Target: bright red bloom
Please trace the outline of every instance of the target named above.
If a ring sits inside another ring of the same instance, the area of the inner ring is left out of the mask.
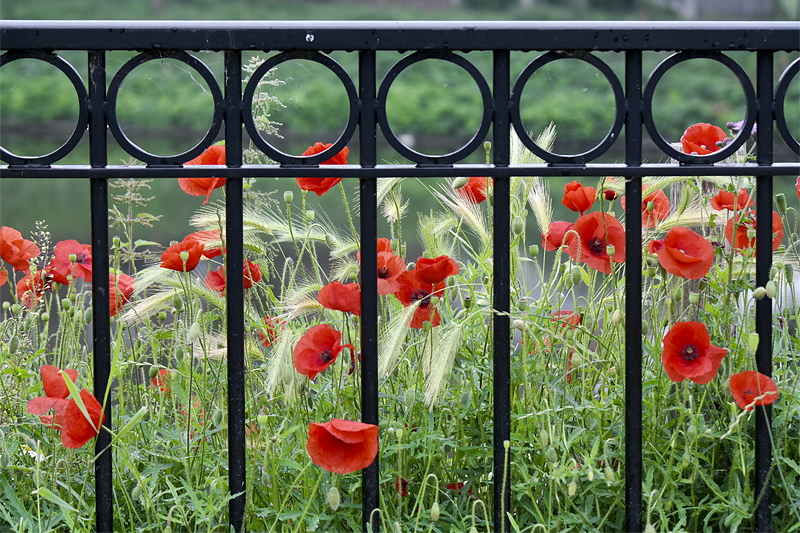
[[[568,231],[572,229],[573,224],[566,221],[557,221],[549,223],[547,234],[542,234],[542,246],[545,251],[554,251],[561,247],[564,243],[564,239]]]
[[[322,324],[310,328],[300,339],[293,352],[295,369],[301,374],[305,375],[312,379],[318,374],[323,371],[335,361],[341,351],[345,348],[355,351],[354,347],[350,344],[341,345],[341,333],[326,324]]]
[[[660,264],[671,274],[688,279],[699,279],[707,274],[714,262],[714,249],[712,244],[705,238],[693,231],[684,227],[676,227],[669,230],[664,239],[651,241],[648,245],[648,251],[658,256]]]
[[[88,390],[84,389],[80,391],[80,396],[89,415],[91,422],[84,416],[74,399],[70,399],[64,412],[64,420],[61,426],[61,431],[62,443],[69,448],[79,448],[83,446],[98,434],[104,419],[104,415],[101,404],[98,401]]]
[[[356,316],[360,316],[361,312],[361,292],[357,284],[343,284],[337,280],[331,283],[322,287],[318,294],[318,302],[325,308],[333,310],[352,313]]]
[[[182,190],[188,194],[195,196],[206,196],[202,205],[207,204],[211,193],[215,189],[224,186],[226,182],[225,178],[178,178],[179,184]],[[226,165],[225,146],[219,145],[212,145],[196,158],[185,163],[185,165]]]
[[[445,485],[446,489],[454,491],[456,494],[460,494],[462,489],[466,485],[462,482],[453,482],[455,483],[450,483]],[[468,489],[467,493],[471,494],[472,492],[472,488]]]
[[[309,427],[309,437],[306,448],[309,455],[313,462],[324,469],[334,473],[345,474],[357,471],[365,468],[372,464],[378,454],[378,426],[349,420],[334,419],[323,424],[317,423],[311,423]]]
[[[559,310],[550,314],[550,321],[557,324],[559,328],[571,329],[580,325],[582,319],[580,315],[570,310]]]
[[[662,364],[667,374],[672,381],[680,382],[687,378],[698,384],[706,384],[714,378],[728,350],[712,345],[705,325],[699,322],[676,322],[663,338]]]
[[[418,280],[413,269],[404,273],[397,277],[398,289],[394,294],[403,305],[407,307],[416,303],[420,302],[410,323],[410,327],[418,329],[423,328],[424,322],[430,322],[432,327],[440,326],[440,317],[437,309],[431,307],[431,297],[440,295],[445,287],[445,283],[443,282],[436,285],[429,283],[423,283]]]
[[[161,267],[181,272],[194,270],[197,266],[204,250],[204,246],[196,240],[187,236],[184,240],[169,247],[164,251],[161,257],[162,262]],[[181,257],[181,252],[188,252],[188,257],[185,263]]]
[[[301,190],[311,191],[320,196],[327,192],[333,187],[340,182],[342,178],[295,178]],[[349,148],[345,147],[337,154],[326,161],[319,164],[324,165],[329,165],[334,164],[343,165],[347,163],[349,152]],[[332,143],[325,144],[318,142],[303,152],[302,156],[308,156],[317,154],[331,147]]]
[[[60,426],[63,421],[63,415],[68,403],[69,390],[61,373],[67,374],[74,383],[77,379],[78,375],[77,371],[70,369],[61,370],[54,366],[50,365],[44,365],[40,369],[45,396],[35,398],[29,401],[27,405],[27,410],[30,414],[39,415],[43,423],[55,427]],[[55,416],[51,415],[44,415],[52,409],[56,412]]]
[[[168,385],[168,381],[171,377],[169,370],[165,369],[160,369],[155,377],[152,378],[153,387],[157,387],[164,394],[168,394],[170,390]]]
[[[54,249],[54,257],[50,263],[50,270],[53,276],[53,280],[64,285],[69,285],[69,280],[67,276],[71,275],[75,278],[82,278],[87,282],[92,282],[92,249],[90,245],[80,244],[77,240],[72,239],[58,242]],[[75,255],[75,263],[70,261],[71,255]]]
[[[259,339],[262,341],[262,346],[269,347],[274,343],[278,336],[279,332],[279,328],[283,330],[283,323],[274,317],[265,316],[265,327],[258,330]]]
[[[390,239],[384,238],[378,238],[376,243],[378,253],[385,252],[393,253]]]
[[[221,256],[224,252],[222,245],[221,229],[195,232],[186,236],[187,239],[191,238],[204,245],[203,256],[209,259],[219,256]]]
[[[725,228],[725,235],[728,242],[737,250],[741,251],[747,248],[755,248],[756,242],[755,232],[757,225],[755,211],[748,211],[742,214],[738,214],[733,218],[729,219]],[[772,251],[775,251],[779,246],[782,240],[784,233],[782,222],[778,213],[773,210],[772,217],[772,232],[773,236],[772,245]],[[753,230],[751,233],[752,239],[748,234],[748,230]],[[734,225],[736,225],[736,232],[734,237]]]
[[[40,301],[44,292],[52,289],[53,277],[48,267],[47,269],[37,271],[33,274],[28,273],[21,279],[17,282],[16,291],[18,299],[24,303],[27,307],[32,308]]]
[[[700,123],[689,127],[684,133],[680,140],[682,147],[684,153],[688,154],[707,155],[717,151],[721,148],[716,144],[728,138],[725,132],[720,128],[706,123]]]
[[[668,216],[670,209],[670,202],[663,190],[658,189],[644,198],[642,204],[642,224],[643,228],[652,228],[656,226],[658,222],[664,219]],[[626,200],[624,195],[621,200],[622,209],[626,209]],[[652,210],[647,208],[652,201]]]
[[[214,270],[207,273],[204,283],[209,289],[216,291],[224,295],[226,287],[226,267],[222,266]],[[245,260],[243,264],[243,285],[245,289],[248,289],[261,280],[262,274],[260,265],[249,260]]]
[[[584,186],[577,181],[573,181],[565,185],[564,192],[564,197],[561,203],[571,210],[578,212],[582,215],[592,206],[596,198],[596,189],[592,187]]]
[[[592,268],[607,274],[611,274],[611,261],[621,263],[625,261],[625,232],[621,223],[611,215],[606,213],[594,212],[578,218],[571,229],[578,234],[567,233],[567,252],[574,260],[585,263]],[[607,245],[613,245],[615,249],[613,257],[608,256]]]
[[[769,377],[759,372],[753,371],[745,371],[738,374],[731,375],[729,383],[730,389],[735,401],[740,408],[751,412],[755,406],[762,405],[768,405],[774,402],[778,396],[778,388],[774,381]],[[758,400],[754,399],[763,395],[767,395]]]
[[[459,273],[459,268],[457,264],[453,259],[446,255],[443,255],[432,259],[430,258],[421,257],[417,260],[415,270],[413,270],[416,279],[421,283],[437,284],[444,281],[448,277]]]
[[[494,181],[490,178],[482,177],[470,177],[466,184],[458,189],[456,189],[461,196],[473,203],[481,203],[486,200],[488,186],[492,185]]]
[[[400,257],[390,252],[378,252],[377,264],[378,294],[383,295],[394,294],[399,288],[397,278],[406,271],[406,264]]]
[[[30,259],[38,256],[40,251],[37,245],[31,241],[24,239],[19,231],[3,225],[0,229],[0,259],[9,264],[17,271],[27,271],[30,267]]]
[[[728,191],[720,190],[717,195],[711,198],[710,203],[711,207],[716,210],[727,210],[734,211],[747,208],[755,204],[746,189],[740,189],[737,194]]]
[[[0,270],[0,286],[4,285],[7,282],[8,276],[7,272],[4,270]]]
[[[110,316],[115,316],[121,309],[123,305],[129,301],[134,289],[134,278],[126,274],[122,273],[115,275],[110,272],[109,280]]]

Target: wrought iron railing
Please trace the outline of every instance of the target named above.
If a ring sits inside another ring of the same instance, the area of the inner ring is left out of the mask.
[[[22,157],[0,147],[0,178],[82,178],[90,180],[94,279],[108,279],[109,258],[107,183],[108,178],[164,178],[216,176],[226,178],[228,269],[228,365],[229,491],[240,495],[230,500],[230,522],[237,532],[243,529],[245,478],[244,351],[242,186],[244,177],[296,177],[351,177],[360,179],[362,272],[376,272],[376,178],[486,176],[494,178],[494,281],[493,308],[494,398],[494,479],[506,478],[504,441],[510,438],[510,384],[509,177],[514,176],[624,176],[629,207],[641,205],[643,176],[756,176],[758,220],[771,218],[774,176],[800,174],[798,160],[774,161],[774,130],[793,154],[800,154],[800,142],[792,134],[784,108],[788,88],[800,70],[800,60],[793,61],[774,84],[774,54],[800,51],[799,23],[778,23],[388,22],[88,22],[3,21],[0,30],[0,67],[25,57],[48,62],[66,75],[76,92],[81,107],[74,132],[60,148],[44,156]],[[730,144],[709,156],[687,155],[673,148],[659,132],[653,119],[653,95],[658,82],[672,66],[701,57],[724,64],[738,80],[747,102],[743,133],[758,125],[755,163],[714,165],[735,153],[748,137],[740,134]],[[327,152],[303,158],[283,153],[260,136],[252,116],[254,85],[269,68],[296,59],[312,60],[330,69],[343,83],[350,107],[344,132]],[[214,101],[213,119],[203,140],[185,153],[166,157],[146,152],[126,137],[116,117],[118,91],[126,76],[140,64],[166,57],[185,63],[207,82]],[[478,86],[483,103],[480,125],[471,140],[453,153],[426,155],[403,144],[387,121],[386,97],[394,79],[409,65],[430,59],[446,60],[464,69]],[[597,68],[611,85],[616,110],[610,131],[595,147],[581,154],[561,155],[540,148],[524,129],[520,111],[522,89],[533,73],[545,64],[564,58],[577,59]],[[626,531],[642,531],[642,299],[629,296],[626,300],[625,437]],[[376,278],[362,276],[362,421],[378,424],[378,298]],[[108,388],[111,358],[108,286],[94,282],[94,391],[101,398]],[[756,530],[769,532],[770,408],[756,413],[756,494],[763,495],[756,504]],[[113,530],[112,457],[109,432],[101,432],[96,444],[97,531]],[[626,295],[642,294],[641,219],[627,216]],[[771,374],[771,308],[768,298],[756,303],[756,330],[761,339],[756,356],[759,372]],[[224,128],[227,168],[181,167],[208,147]],[[756,286],[766,285],[771,267],[770,224],[757,225]],[[378,460],[363,472],[363,521],[365,529],[372,511],[378,507]],[[494,483],[494,529],[508,531],[509,484]],[[359,164],[319,168],[320,164],[352,140],[358,126]],[[224,52],[224,80],[220,84],[208,68],[186,50],[211,50]],[[512,131],[546,164],[512,165],[510,138]],[[148,166],[108,166],[107,128],[124,151]],[[88,128],[90,165],[52,166],[75,148]],[[251,51],[275,52],[242,87],[242,53]],[[243,125],[254,144],[278,165],[243,165]],[[376,54],[380,51],[412,51],[393,66],[381,82],[376,73]],[[411,165],[378,165],[376,145],[380,136]],[[358,72],[352,77],[325,53],[336,49],[358,53]],[[511,51],[544,51],[513,80],[510,65]],[[491,127],[492,164],[457,164],[481,147]],[[110,78],[105,65],[108,51],[140,51]],[[470,61],[468,52],[490,50],[493,57],[491,80],[487,80]],[[643,164],[643,142],[649,137],[662,154],[681,164]],[[624,78],[620,79],[594,52],[621,51],[625,58]],[[83,50],[88,56],[87,81],[58,53]],[[643,54],[657,51],[675,51],[644,79]],[[613,145],[624,143],[624,164],[593,163]],[[731,50],[756,54],[756,73],[749,73],[727,54]],[[105,424],[113,420],[108,403]]]

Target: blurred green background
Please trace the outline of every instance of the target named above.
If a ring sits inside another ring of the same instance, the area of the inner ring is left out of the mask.
[[[800,16],[799,0],[704,0],[391,0],[354,1],[156,0],[101,1],[78,0],[2,0],[0,18],[9,19],[380,20],[676,20],[688,19],[797,20]],[[186,151],[202,138],[210,121],[212,102],[206,83],[181,62],[167,59],[148,63],[132,71],[121,87],[117,110],[122,128],[131,140],[147,151],[166,155]],[[464,71],[450,63],[434,60],[418,63],[400,74],[387,97],[388,118],[393,131],[416,150],[434,155],[453,151],[471,139],[478,125],[482,102],[476,85]],[[610,85],[596,69],[575,59],[550,63],[531,77],[522,95],[522,114],[525,127],[535,136],[552,121],[557,126],[556,152],[579,153],[590,149],[606,135],[615,112]],[[20,155],[39,155],[57,149],[71,133],[77,116],[77,102],[68,80],[52,66],[33,60],[20,60],[0,68],[0,145]],[[340,81],[326,68],[310,61],[294,61],[280,65],[272,76],[282,84],[266,87],[283,105],[270,107],[270,119],[276,123],[282,138],[267,137],[278,149],[297,154],[316,141],[332,142],[340,133],[347,116],[347,99]],[[720,125],[744,118],[744,94],[730,71],[711,60],[695,60],[671,69],[658,86],[654,101],[655,120],[665,139],[677,141],[685,128],[700,121]],[[3,180],[0,184],[0,224],[14,227],[27,236],[35,229],[35,221],[46,220],[55,241],[71,238],[89,242],[88,184],[83,180]],[[139,237],[163,243],[180,239],[191,230],[187,221],[202,199],[184,195],[172,179],[154,181],[148,195],[155,197],[143,211],[166,216]],[[795,137],[800,139],[800,77],[796,77],[787,96],[786,112]],[[195,52],[218,79],[223,78],[221,53]],[[491,80],[491,55],[485,51],[467,54],[486,79]],[[596,53],[622,79],[625,58],[619,53]],[[391,52],[378,53],[378,76],[382,77],[403,55]],[[86,164],[89,160],[87,138],[61,164]],[[357,70],[357,55],[336,51],[332,55],[353,77]],[[67,52],[61,54],[84,78],[87,70],[85,53]],[[730,55],[755,78],[755,54],[733,51]],[[108,53],[109,79],[134,53]],[[539,53],[513,53],[512,71],[516,75]],[[296,188],[295,183],[261,179],[254,187],[259,190]],[[110,164],[134,161],[109,138]],[[794,178],[777,179],[776,189],[795,201]],[[780,53],[775,56],[775,78],[798,54]],[[404,162],[382,141],[379,154],[381,162]],[[645,53],[646,74],[668,53]],[[341,199],[323,197],[316,208],[329,213]],[[622,161],[622,142],[599,161]],[[435,207],[433,200],[423,196],[412,204],[422,212]],[[778,140],[778,159],[797,160]],[[651,146],[645,146],[649,162],[663,159]],[[558,205],[563,179],[551,184]],[[482,163],[482,150],[464,162]],[[422,185],[403,185],[407,197]],[[352,144],[351,161],[357,162],[358,145]],[[245,61],[267,58],[269,54],[245,57]],[[346,187],[355,194],[355,180]]]

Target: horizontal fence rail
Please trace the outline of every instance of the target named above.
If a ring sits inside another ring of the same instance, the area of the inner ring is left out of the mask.
[[[625,454],[627,531],[642,531],[642,300],[642,278],[641,204],[643,176],[757,176],[757,219],[771,218],[773,176],[800,174],[798,159],[775,161],[775,132],[789,152],[800,155],[800,141],[792,135],[785,109],[787,89],[800,71],[798,59],[781,73],[774,73],[774,53],[800,50],[800,23],[756,23],[408,22],[263,22],[3,21],[0,30],[0,67],[21,59],[41,60],[60,70],[72,84],[80,105],[76,126],[66,142],[50,154],[23,157],[0,146],[1,178],[82,178],[91,181],[93,272],[96,280],[108,279],[108,178],[226,177],[228,269],[228,410],[230,507],[230,522],[237,532],[245,529],[245,436],[242,188],[245,177],[250,177],[341,177],[360,179],[362,266],[365,272],[376,272],[377,179],[383,177],[451,177],[477,175],[494,178],[494,281],[493,285],[494,401],[494,480],[507,479],[508,458],[504,443],[510,439],[510,324],[509,185],[511,176],[623,176],[634,215],[626,217],[626,245]],[[653,97],[659,81],[672,67],[696,59],[712,60],[726,67],[737,79],[746,99],[743,133],[757,126],[756,162],[718,165],[744,145],[748,135],[739,133],[729,145],[708,156],[686,155],[664,138],[653,120]],[[261,136],[252,116],[257,82],[274,66],[294,60],[310,60],[330,70],[343,84],[350,107],[341,136],[323,153],[303,157],[282,152]],[[196,146],[180,154],[164,156],[147,152],[125,136],[117,118],[117,101],[121,85],[133,70],[149,61],[175,59],[207,83],[213,102],[213,115],[205,136]],[[387,116],[387,96],[394,80],[411,65],[434,58],[461,67],[478,86],[482,105],[478,130],[464,146],[448,154],[425,154],[410,148],[393,132]],[[581,154],[561,154],[543,149],[525,129],[520,112],[526,81],[545,64],[569,58],[594,66],[612,88],[615,114],[606,136],[593,148]],[[362,275],[362,421],[378,424],[378,322],[376,277]],[[101,398],[109,387],[110,337],[108,286],[94,282],[94,391]],[[770,408],[756,414],[757,531],[770,531],[769,469],[771,464],[768,431]],[[109,432],[102,432],[96,446],[97,531],[113,530],[112,461]],[[757,303],[758,370],[771,374],[771,308],[768,298]],[[766,284],[771,266],[771,225],[757,225],[757,286]],[[378,504],[378,460],[363,472],[363,530]],[[220,137],[225,140],[227,165],[223,167],[181,166],[201,153]],[[494,531],[509,531],[509,484],[494,483]],[[122,149],[147,166],[108,165],[107,129]],[[510,142],[512,131],[544,164],[512,165]],[[358,164],[320,167],[321,163],[356,139],[360,148]],[[244,133],[276,165],[243,165]],[[89,165],[58,165],[89,131]],[[224,54],[224,77],[219,80],[192,51],[218,51]],[[242,53],[257,51],[271,54],[244,85]],[[404,53],[381,80],[377,77],[376,54],[384,50]],[[378,164],[377,139],[384,139],[408,164]],[[344,50],[358,54],[358,73],[349,73],[327,53]],[[492,52],[492,77],[484,76],[469,59],[472,51]],[[139,52],[116,72],[107,72],[106,57],[110,51]],[[621,79],[594,51],[624,53],[624,75]],[[642,153],[644,139],[652,141],[663,156],[679,163],[644,163]],[[86,51],[89,71],[81,74],[59,54],[64,51]],[[481,150],[486,139],[493,141],[490,164],[462,164],[463,159]],[[510,53],[530,51],[532,59],[515,79],[511,75]],[[726,53],[744,51],[757,55],[756,72],[748,72]],[[643,70],[643,54],[658,51],[674,52],[649,73]],[[624,163],[610,164],[595,162],[614,145],[624,145]],[[105,423],[110,429],[111,407],[107,402]]]

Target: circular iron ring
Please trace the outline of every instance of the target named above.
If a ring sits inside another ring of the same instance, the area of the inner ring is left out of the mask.
[[[755,91],[746,73],[739,64],[723,54],[718,52],[679,52],[663,60],[651,73],[643,93],[643,115],[644,123],[654,143],[668,156],[682,163],[707,164],[719,162],[732,155],[747,141],[756,118],[756,96]],[[673,148],[669,142],[662,137],[655,124],[652,113],[652,101],[657,84],[666,72],[671,68],[680,63],[692,59],[708,59],[716,61],[726,66],[737,78],[745,94],[746,104],[746,112],[743,126],[732,142],[716,152],[704,156],[686,154]]]
[[[0,67],[20,59],[35,59],[43,61],[52,65],[65,74],[75,89],[78,97],[79,112],[75,128],[67,141],[54,151],[44,155],[32,157],[18,156],[6,150],[0,146],[0,159],[11,165],[20,165],[33,164],[48,165],[59,160],[72,151],[82,138],[88,124],[88,95],[86,87],[82,79],[74,67],[62,58],[54,54],[33,51],[24,53],[9,52],[0,56]]]
[[[515,83],[510,98],[510,110],[512,123],[518,136],[525,146],[536,155],[549,163],[574,164],[583,164],[600,156],[618,139],[625,120],[625,100],[623,88],[618,78],[610,67],[603,61],[587,52],[559,52],[551,51],[536,58],[527,65],[520,74]],[[528,80],[538,69],[551,62],[561,59],[576,59],[587,63],[598,69],[605,77],[611,86],[614,95],[615,105],[615,120],[604,138],[595,146],[589,150],[580,154],[564,155],[548,151],[536,144],[525,129],[520,112],[520,103],[521,95]]]
[[[780,77],[776,88],[775,99],[775,108],[774,112],[776,125],[779,132],[784,141],[791,150],[800,156],[800,141],[792,135],[787,123],[785,113],[785,99],[790,84],[800,71],[800,57],[790,64]]]
[[[243,118],[246,129],[250,137],[259,149],[272,159],[281,164],[308,165],[319,164],[330,159],[340,152],[347,144],[355,132],[360,104],[355,87],[349,75],[338,62],[327,56],[315,51],[296,51],[280,53],[263,62],[252,74],[244,92],[245,112]],[[259,82],[271,69],[284,62],[300,59],[316,62],[328,68],[339,78],[345,88],[350,106],[348,121],[341,135],[331,146],[322,152],[308,156],[298,156],[284,153],[267,142],[261,135],[257,128],[253,114],[253,98]]]
[[[448,51],[420,51],[405,57],[392,66],[385,76],[378,91],[377,119],[385,138],[398,153],[410,160],[420,164],[452,164],[463,159],[475,151],[483,142],[490,128],[493,114],[493,102],[490,88],[484,77],[476,67],[463,57]],[[402,71],[416,63],[432,59],[436,59],[450,62],[464,69],[473,79],[477,85],[483,101],[483,114],[480,125],[472,138],[462,147],[450,153],[441,155],[431,155],[418,152],[410,148],[399,140],[390,127],[386,111],[386,99],[391,86]]]
[[[182,51],[153,51],[139,54],[125,63],[115,75],[109,86],[107,101],[107,108],[108,126],[119,145],[130,155],[150,165],[178,165],[195,158],[202,154],[214,141],[222,125],[223,96],[220,88],[213,74],[205,64],[194,56]],[[182,62],[195,70],[206,82],[212,95],[214,103],[214,110],[211,124],[204,138],[192,148],[180,154],[165,156],[152,154],[140,148],[127,137],[119,125],[116,110],[119,89],[126,76],[139,66],[147,62],[158,59],[172,59]]]

